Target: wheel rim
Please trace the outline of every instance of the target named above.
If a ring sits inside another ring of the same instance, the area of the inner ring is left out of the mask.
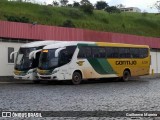
[[[76,72],[73,74],[72,81],[72,83],[76,85],[80,84],[82,79],[81,76],[81,74]]]
[[[79,82],[80,79],[78,75],[75,75],[73,81],[75,82]]]
[[[129,76],[129,73],[127,72],[125,72],[123,78],[124,80],[128,80]]]

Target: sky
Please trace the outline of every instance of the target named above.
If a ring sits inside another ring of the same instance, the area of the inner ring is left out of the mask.
[[[111,6],[115,6],[119,4],[122,4],[126,7],[136,7],[140,8],[142,12],[157,13],[158,11],[157,9],[153,9],[153,7],[151,10],[151,8],[155,2],[159,0],[101,0],[104,1],[110,5]],[[46,2],[47,4],[51,4],[53,0],[36,0],[34,1],[42,3]],[[93,4],[94,4],[98,1],[101,1],[99,0],[88,0]],[[67,0],[70,2],[68,3],[73,3],[73,1],[81,2],[80,1],[82,0]],[[58,1],[60,0],[55,0]]]

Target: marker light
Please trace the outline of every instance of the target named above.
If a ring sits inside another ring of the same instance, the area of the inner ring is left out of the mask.
[[[47,54],[48,50],[44,50],[41,52],[46,52]]]

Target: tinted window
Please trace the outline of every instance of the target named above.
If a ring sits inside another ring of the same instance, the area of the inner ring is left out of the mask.
[[[105,58],[106,56],[106,52],[104,47],[92,47],[92,57],[97,58]]]
[[[70,46],[60,52],[60,56],[59,65],[63,65],[69,63],[71,60],[74,53],[76,47],[74,46]]]
[[[106,51],[104,47],[100,47],[99,50],[100,58],[106,58]]]
[[[91,47],[80,47],[79,54],[78,53],[78,58],[88,58],[92,57],[91,51]]]
[[[131,48],[130,51],[133,59],[134,58],[139,58],[139,48]]]
[[[119,58],[119,48],[115,47],[107,47],[106,50],[107,58]]]
[[[81,47],[78,55],[78,58],[86,58],[90,57],[97,58],[144,58],[148,56],[148,49],[146,48],[135,48],[119,47],[100,47],[94,46],[96,47],[90,46],[84,46],[86,47]]]
[[[119,48],[119,57],[122,58],[131,58],[132,57],[130,52],[130,48]]]
[[[106,57],[108,58],[112,58],[113,51],[111,47],[106,47]]]
[[[148,49],[147,48],[143,48],[139,50],[140,56],[142,58],[144,58],[148,56]]]
[[[146,48],[126,48],[118,47],[120,48],[116,47],[106,47],[106,52],[107,58],[144,58],[148,56],[148,49]]]

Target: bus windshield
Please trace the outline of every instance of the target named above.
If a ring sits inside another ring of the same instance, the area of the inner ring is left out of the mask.
[[[43,50],[41,53],[39,61],[39,66],[37,66],[41,69],[47,70],[50,69],[54,69],[54,68],[62,66],[70,62],[74,53],[74,52],[76,48],[76,46],[69,46],[63,49],[63,48],[50,49],[48,50]]]
[[[16,70],[27,70],[32,68],[32,65],[33,59],[30,60],[29,57],[29,53],[37,49],[35,48],[20,48],[16,58],[15,67]]]
[[[58,57],[55,57],[55,53],[56,49],[51,49],[53,50],[43,50],[43,51],[40,56],[39,63],[39,68],[42,69],[52,69],[56,67],[58,67]]]

